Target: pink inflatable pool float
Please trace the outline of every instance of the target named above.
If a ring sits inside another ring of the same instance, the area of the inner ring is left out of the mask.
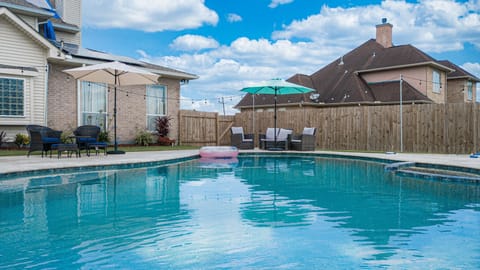
[[[232,146],[205,146],[200,149],[200,156],[203,158],[213,159],[220,158],[226,159],[227,158],[236,158],[238,155],[238,150],[236,147]]]

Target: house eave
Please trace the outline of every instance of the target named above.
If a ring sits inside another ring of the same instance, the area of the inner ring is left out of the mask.
[[[480,82],[480,79],[472,76],[457,76],[455,77],[448,77],[447,80],[457,80],[461,79],[466,80],[470,80],[476,82]]]
[[[452,69],[433,61],[427,61],[429,62],[424,62],[411,64],[392,66],[376,68],[372,69],[360,70],[353,72],[357,75],[364,73],[370,73],[374,72],[387,71],[391,70],[409,68],[423,66],[433,66],[439,69],[449,72],[453,72],[456,71]]]
[[[38,8],[32,8],[20,5],[12,4],[10,3],[0,2],[0,7],[4,7],[12,10],[19,14],[25,15],[34,16],[42,18],[49,18],[54,16],[53,12]]]

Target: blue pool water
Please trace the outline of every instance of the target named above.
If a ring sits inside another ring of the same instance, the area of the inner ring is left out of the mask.
[[[422,269],[480,269],[480,185],[444,182],[402,177],[386,171],[381,163],[341,159],[328,159],[319,157],[279,156],[242,156],[235,162],[216,164],[195,160],[169,165],[126,169],[83,172],[68,172],[47,176],[38,175],[0,181],[0,269],[69,269],[73,268],[94,269],[102,268],[125,269]]]

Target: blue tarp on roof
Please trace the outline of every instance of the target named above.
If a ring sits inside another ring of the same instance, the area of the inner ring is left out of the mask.
[[[47,22],[43,24],[44,29],[44,34],[45,38],[49,39],[50,40],[56,40],[56,37],[53,25],[51,21],[49,19]]]

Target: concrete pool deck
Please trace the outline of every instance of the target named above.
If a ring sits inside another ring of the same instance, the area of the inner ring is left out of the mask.
[[[28,157],[24,156],[20,156],[0,157],[0,174],[16,172],[32,171],[49,169],[79,167],[92,166],[112,165],[134,163],[152,162],[173,159],[198,156],[199,150],[176,150],[174,151],[157,151],[135,152],[129,152],[123,155],[111,155],[105,156],[102,154],[97,156],[93,155],[89,157],[84,155],[80,158],[72,157],[71,158],[63,157],[58,159],[55,154],[52,158],[36,155]],[[445,154],[425,154],[403,153],[390,154],[382,153],[344,152],[321,151],[303,152],[303,153],[312,153],[337,155],[357,157],[364,157],[423,163],[464,167],[469,168],[480,169],[480,158],[471,158],[466,154],[461,155]],[[253,153],[272,152],[260,150],[241,150],[242,153],[252,152]],[[283,151],[275,153],[287,153],[290,151]],[[292,152],[293,153],[302,153],[302,152]]]

